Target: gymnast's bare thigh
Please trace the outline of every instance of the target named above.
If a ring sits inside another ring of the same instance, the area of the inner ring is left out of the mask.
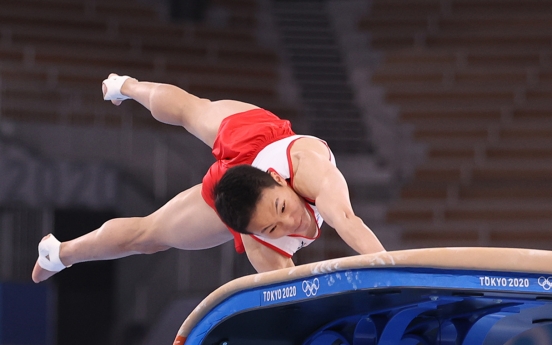
[[[201,184],[200,184],[180,193],[155,212],[145,218],[148,227],[154,231],[158,241],[175,248],[190,250],[196,250],[209,248],[217,246],[233,239],[233,237],[227,228],[212,208],[206,203],[201,195]]]
[[[192,112],[189,116],[188,120],[191,125],[188,129],[189,131],[212,148],[218,132],[221,122],[227,117],[242,112],[259,108],[255,105],[235,100],[219,100],[217,101],[208,101],[204,107],[199,107],[200,111]]]

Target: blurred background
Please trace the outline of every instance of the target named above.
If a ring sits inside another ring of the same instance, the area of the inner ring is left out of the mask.
[[[184,317],[210,292],[236,277],[255,273],[244,255],[235,254],[232,243],[200,252],[170,251],[110,261],[78,264],[41,284],[32,284],[30,277],[40,239],[51,231],[63,242],[93,230],[112,217],[146,216],[181,191],[199,182],[213,160],[209,148],[182,129],[157,123],[143,107],[129,100],[117,108],[101,98],[101,82],[111,71],[145,80],[173,83],[198,96],[213,99],[236,99],[254,103],[292,121],[297,133],[316,135],[328,141],[349,184],[354,210],[374,230],[388,250],[444,246],[490,246],[552,249],[552,0],[191,0],[0,0],[0,344],[171,344]],[[295,256],[298,264],[354,254],[332,230],[324,227],[322,238]]]

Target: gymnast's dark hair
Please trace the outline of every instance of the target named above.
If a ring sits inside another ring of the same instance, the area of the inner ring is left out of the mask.
[[[262,191],[267,188],[278,186],[278,183],[266,172],[249,165],[238,165],[227,170],[223,176],[213,189],[213,193],[216,211],[223,222],[232,229],[240,233],[249,234],[246,229],[249,224],[255,210],[256,205],[260,199]]]

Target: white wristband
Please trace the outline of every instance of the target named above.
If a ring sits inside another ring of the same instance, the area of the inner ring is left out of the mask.
[[[122,94],[121,93],[121,88],[124,82],[131,77],[127,76],[111,76],[103,81],[103,83],[106,87],[106,92],[104,96],[104,100],[124,100],[131,98]]]
[[[51,233],[47,239],[40,242],[38,248],[39,256],[38,260],[38,264],[44,269],[53,272],[58,272],[66,268],[61,261],[59,257],[60,248],[61,242],[56,239]]]

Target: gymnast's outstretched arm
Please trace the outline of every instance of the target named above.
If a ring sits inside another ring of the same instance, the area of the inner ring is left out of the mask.
[[[368,226],[354,213],[350,201],[347,183],[341,172],[328,159],[328,151],[326,146],[317,139],[301,139],[292,149],[292,157],[295,175],[294,180],[294,187],[300,195],[313,199],[324,221],[328,223],[352,249],[361,254],[367,254],[385,251],[384,247]]]
[[[192,134],[212,148],[221,122],[225,117],[259,107],[251,104],[233,100],[225,100],[213,101],[195,96],[176,86],[168,84],[140,81],[133,78],[124,79],[124,82],[120,85],[114,81],[122,77],[111,73],[101,86],[105,98],[106,93],[125,96],[135,100],[151,111],[153,117],[159,121],[168,124],[182,126]],[[114,98],[111,102],[116,105],[120,105],[122,101]]]
[[[107,221],[100,228],[80,237],[66,242],[62,242],[59,248],[59,258],[64,266],[70,266],[79,262],[115,259],[135,254],[148,254],[168,249],[172,247],[189,250],[210,248],[231,240],[232,236],[213,210],[205,203],[200,193],[201,185],[197,185],[179,194],[158,210],[147,217],[125,218],[118,218]],[[48,279],[56,273],[42,268],[37,260],[32,275],[33,281],[38,282]]]

